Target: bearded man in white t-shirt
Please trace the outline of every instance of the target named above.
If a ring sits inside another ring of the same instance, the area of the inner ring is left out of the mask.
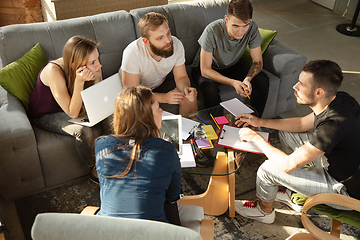
[[[160,103],[179,104],[179,114],[183,115],[189,113],[198,111],[197,98],[197,92],[195,88],[191,87],[190,81],[185,68],[185,53],[183,45],[179,39],[171,35],[170,29],[166,17],[159,13],[151,12],[144,15],[140,20],[138,24],[141,37],[129,44],[124,50],[122,64],[119,73],[122,79],[123,87],[134,86],[142,84],[152,89],[157,98]],[[173,78],[169,73],[173,71]]]

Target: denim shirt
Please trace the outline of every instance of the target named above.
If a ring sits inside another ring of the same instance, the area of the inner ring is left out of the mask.
[[[133,146],[125,139],[120,139],[113,136],[107,136],[96,139],[95,146],[96,167],[99,177],[101,206],[98,215],[153,220],[167,222],[164,209],[164,203],[177,201],[182,193],[181,182],[181,167],[179,157],[173,144],[162,139],[158,138],[148,138],[143,141],[139,160],[134,161],[129,173],[123,177],[108,177],[121,174],[126,168],[129,162]],[[106,155],[100,158],[103,154],[116,149],[121,148]]]

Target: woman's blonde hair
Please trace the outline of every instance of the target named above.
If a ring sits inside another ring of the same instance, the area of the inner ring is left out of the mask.
[[[155,123],[151,105],[154,103],[152,90],[144,86],[135,86],[126,88],[117,96],[115,106],[113,121],[114,132],[116,137],[134,140],[134,145],[130,159],[126,169],[121,174],[111,177],[124,177],[130,170],[134,161],[138,160],[140,156],[142,141],[150,137],[156,138],[160,136],[160,131]],[[108,154],[115,151],[128,146],[126,145],[115,149],[100,156],[99,159]]]
[[[86,65],[89,55],[100,45],[94,41],[81,36],[72,36],[66,43],[64,47],[62,56],[64,65],[64,71],[67,83],[68,93],[72,96],[74,88],[74,84],[76,76],[76,71],[80,66],[81,68],[83,61]],[[84,104],[80,111],[80,115],[85,112]],[[93,85],[92,80],[87,86]]]

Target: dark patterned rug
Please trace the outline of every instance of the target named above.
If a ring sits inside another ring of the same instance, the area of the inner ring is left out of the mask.
[[[99,193],[99,185],[92,183],[89,179],[86,178],[73,181],[62,186],[51,190],[17,200],[16,205],[18,213],[24,232],[26,239],[31,239],[30,234],[31,228],[36,215],[39,213],[50,212],[75,213],[79,213],[87,206],[100,206]],[[215,239],[219,240],[226,239],[269,239],[273,240],[284,239],[294,233],[301,231],[305,231],[300,220],[300,215],[288,207],[279,203],[273,203],[276,210],[276,219],[274,223],[270,225],[244,218],[236,214],[235,218],[228,217],[228,212],[218,216],[206,216],[206,218],[215,220]],[[256,172],[258,168],[267,157],[257,154],[247,153],[247,154],[241,166],[235,174],[236,186],[235,192],[237,199],[255,200],[255,180]],[[191,169],[184,169],[183,172],[182,184],[185,195],[190,195],[203,193],[206,189],[210,177],[206,175],[187,174]],[[329,219],[314,211],[311,211],[311,218],[317,226],[324,230],[329,231],[330,223]],[[360,230],[347,225],[342,227],[342,239],[360,239]],[[265,129],[270,132],[270,143],[274,146],[280,147],[277,131],[272,131]],[[201,172],[206,172],[206,169],[202,169]],[[211,171],[210,167],[207,171]]]

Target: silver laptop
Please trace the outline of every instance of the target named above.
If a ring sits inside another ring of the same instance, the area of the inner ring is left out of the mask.
[[[68,120],[70,122],[86,126],[91,127],[98,123],[107,117],[114,113],[115,103],[116,98],[118,94],[122,91],[122,86],[119,74],[117,73],[82,91],[81,90],[81,94],[86,111],[87,114],[78,118]]]

